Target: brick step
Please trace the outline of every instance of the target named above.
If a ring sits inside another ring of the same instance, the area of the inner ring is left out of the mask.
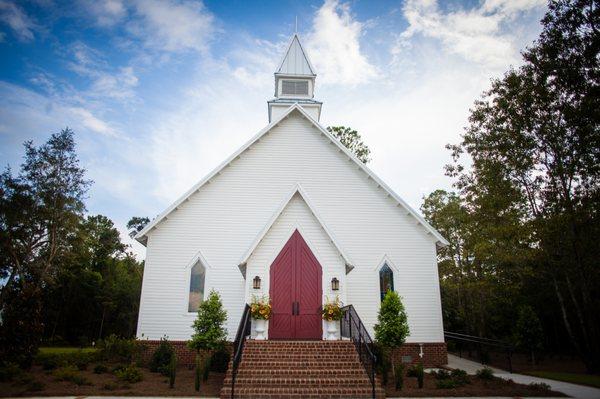
[[[352,345],[338,345],[306,346],[274,346],[252,345],[246,345],[245,350],[270,351],[286,350],[297,351],[341,351],[353,349],[355,347]]]
[[[277,347],[283,347],[281,346],[290,347],[337,347],[349,346],[354,345],[353,341],[347,340],[325,341],[327,340],[299,341],[290,341],[268,340],[258,340],[246,339],[246,346]]]
[[[264,376],[277,377],[296,377],[300,378],[309,377],[319,378],[330,377],[362,377],[366,376],[364,368],[316,368],[310,369],[306,368],[292,369],[283,369],[271,368],[267,369],[247,368],[238,368],[238,377],[242,376],[247,377],[251,376],[258,377]]]
[[[355,349],[353,348],[316,348],[312,349],[298,348],[262,348],[254,347],[249,349],[244,348],[244,353],[261,354],[275,354],[283,352],[290,353],[299,353],[316,354],[320,353],[325,354],[330,354],[334,355],[339,354],[346,354]]]
[[[297,353],[281,352],[269,354],[251,353],[244,353],[242,354],[243,360],[260,360],[264,359],[275,360],[304,360],[323,361],[321,360],[330,361],[358,361],[358,355],[352,352],[335,355],[330,354],[312,353],[305,353],[301,352]]]
[[[362,378],[352,377],[341,378],[335,377],[319,377],[321,378],[307,377],[296,378],[290,377],[270,377],[266,376],[260,377],[247,377],[238,375],[236,378],[236,385],[250,387],[254,386],[265,387],[323,387],[327,386],[336,387],[364,387],[365,385],[370,383],[365,374]],[[225,385],[231,385],[231,380],[225,379],[223,383]]]
[[[249,368],[250,369],[268,369],[272,370],[277,369],[319,369],[326,368],[357,369],[363,369],[363,367],[358,360],[348,361],[317,361],[295,360],[276,361],[267,359],[251,360],[243,358],[238,370]]]
[[[310,388],[280,388],[242,387],[238,387],[236,383],[235,394],[235,398],[258,399],[287,399],[314,398],[327,399],[340,398],[348,399],[371,398],[372,392],[371,387],[340,388],[336,387]],[[231,387],[224,386],[220,394],[221,399],[226,399],[231,397]],[[376,398],[385,398],[385,392],[380,388],[376,388]]]

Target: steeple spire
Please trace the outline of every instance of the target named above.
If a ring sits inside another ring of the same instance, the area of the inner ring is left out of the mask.
[[[269,114],[269,122],[278,115],[284,112],[290,106],[296,103],[300,105],[312,116],[318,121],[320,117],[322,103],[314,100],[314,91],[316,75],[306,52],[300,42],[298,34],[294,33],[281,61],[275,73],[275,99],[268,102]]]

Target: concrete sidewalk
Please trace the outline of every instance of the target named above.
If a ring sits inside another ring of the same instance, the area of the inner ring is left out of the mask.
[[[549,385],[552,390],[560,392],[577,399],[600,399],[600,389],[554,380],[513,373],[512,374],[505,370],[490,367],[496,376],[505,379],[511,379],[518,383],[527,385],[531,383],[544,383]],[[469,374],[475,374],[477,370],[481,369],[485,365],[450,354],[448,354],[448,367],[453,368],[457,368],[465,370]]]

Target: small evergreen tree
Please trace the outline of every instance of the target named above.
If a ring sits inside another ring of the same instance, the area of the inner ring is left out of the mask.
[[[406,338],[410,333],[407,317],[400,296],[395,292],[390,290],[386,294],[381,305],[378,315],[378,323],[374,326],[376,340],[384,349],[384,355],[390,357],[394,349],[399,347],[405,342]],[[397,374],[392,359],[390,359],[394,376]]]
[[[227,330],[223,327],[227,317],[227,312],[223,308],[222,302],[219,294],[213,290],[210,293],[208,299],[200,304],[197,317],[193,324],[194,333],[188,343],[189,347],[199,352],[217,350],[223,347],[227,334]]]
[[[535,352],[540,350],[542,347],[543,335],[543,331],[541,323],[537,315],[530,305],[524,305],[519,309],[517,321],[515,327],[515,341],[516,345],[526,350],[530,353],[532,364],[535,364]]]

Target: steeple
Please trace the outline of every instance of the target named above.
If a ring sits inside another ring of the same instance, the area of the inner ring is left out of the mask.
[[[292,38],[282,59],[275,73],[275,99],[268,101],[269,121],[270,122],[292,105],[297,103],[303,107],[317,122],[320,118],[322,103],[314,100],[314,90],[316,75],[313,67],[304,49],[301,44],[296,32]]]

